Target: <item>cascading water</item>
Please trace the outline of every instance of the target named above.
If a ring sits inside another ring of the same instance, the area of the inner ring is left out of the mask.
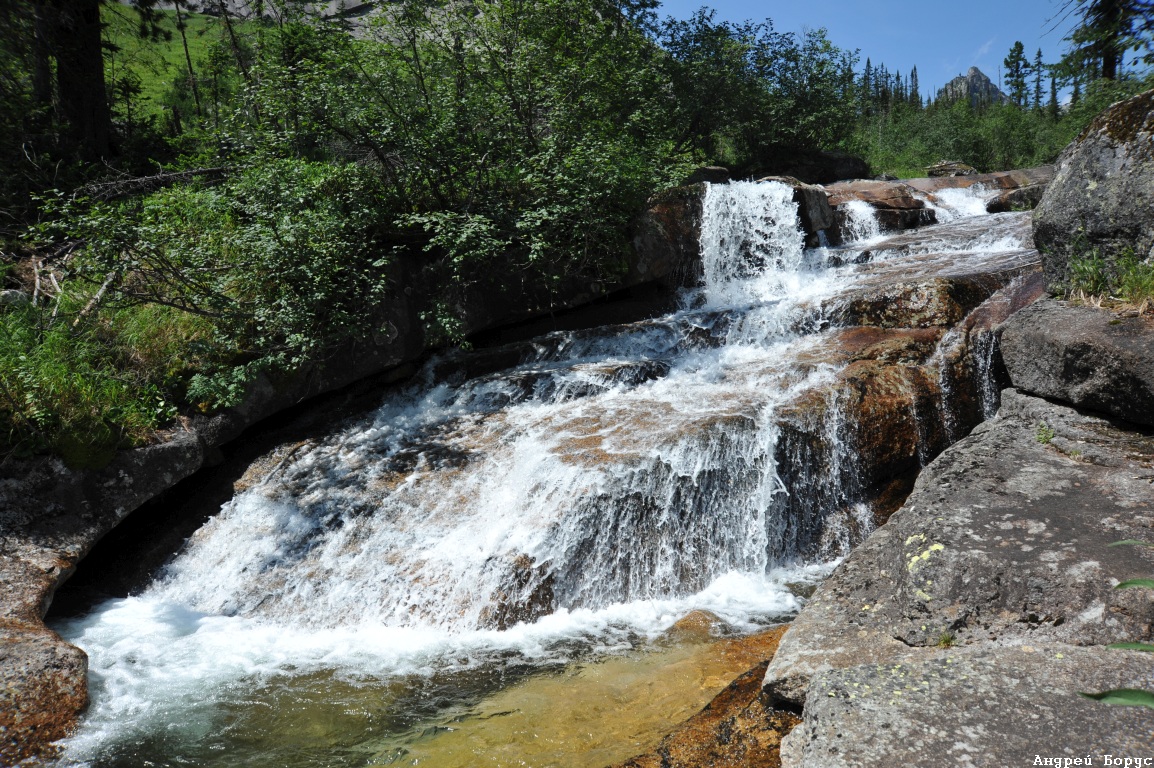
[[[325,755],[329,765],[387,764],[400,759],[409,743],[502,680],[653,639],[695,608],[709,610],[738,633],[789,616],[799,605],[788,583],[815,581],[871,526],[871,513],[855,496],[853,454],[843,444],[839,403],[827,402],[813,442],[786,440],[778,410],[832,380],[839,368],[820,353],[829,322],[821,307],[862,278],[857,266],[828,267],[806,255],[790,188],[779,184],[734,183],[706,188],[702,226],[703,286],[686,294],[683,310],[655,320],[576,333],[553,334],[522,345],[521,363],[510,370],[468,378],[435,360],[412,387],[367,417],[280,456],[275,468],[207,523],[141,595],[107,602],[83,618],[60,622],[56,629],[89,653],[93,705],[80,733],[66,744],[66,760],[104,767],[167,754],[210,763],[248,716],[235,713],[308,691],[321,679],[334,686],[371,687],[390,714],[348,754]],[[441,694],[450,679],[457,698]]]

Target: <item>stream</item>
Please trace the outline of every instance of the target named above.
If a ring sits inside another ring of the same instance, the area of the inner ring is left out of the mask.
[[[52,628],[89,655],[91,704],[78,733],[64,742],[60,766],[603,766],[653,748],[662,735],[759,660],[744,640],[795,615],[812,589],[875,524],[855,477],[855,449],[844,440],[844,415],[835,398],[823,403],[813,441],[786,440],[782,410],[832,381],[845,362],[829,351],[836,297],[863,285],[1023,259],[1023,214],[985,214],[979,189],[945,191],[935,202],[940,224],[886,241],[866,205],[851,205],[847,228],[858,240],[836,249],[806,249],[790,187],[774,183],[735,182],[706,188],[701,231],[704,283],[682,296],[679,310],[647,321],[543,336],[505,350],[518,364],[491,371],[464,352],[431,361],[404,390],[319,438],[281,447],[249,471],[242,488],[138,594],[102,602],[83,615],[53,620]],[[685,616],[706,617],[707,631],[680,631]],[[988,386],[983,411],[996,409],[996,390]]]

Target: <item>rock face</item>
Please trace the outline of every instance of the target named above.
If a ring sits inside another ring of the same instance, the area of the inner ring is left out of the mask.
[[[830,205],[834,208],[836,223],[831,241],[839,244],[844,238],[841,233],[845,228],[846,220],[845,204],[854,200],[864,201],[873,207],[880,228],[884,231],[898,231],[936,223],[936,213],[926,206],[925,202],[914,194],[914,189],[901,181],[856,180],[833,184],[826,187]]]
[[[1154,318],[1147,316],[1118,317],[1107,311],[1050,300],[1040,302],[1015,315],[1002,330],[1002,354],[1014,386],[1025,392],[1113,415],[1133,423],[1154,426]]]
[[[782,701],[805,705],[805,725],[784,751],[783,765],[854,765],[925,764],[922,750],[959,732],[971,734],[964,742],[984,756],[973,764],[1010,765],[1025,742],[996,720],[1004,711],[985,709],[969,732],[970,717],[946,726],[952,715],[921,706],[927,685],[942,701],[975,702],[983,698],[1014,703],[1043,716],[1030,718],[1036,754],[1044,743],[1080,750],[1091,743],[1117,750],[1134,743],[1127,733],[1135,715],[1098,709],[1096,739],[1085,744],[1069,737],[1089,711],[1077,699],[1077,691],[1152,685],[1150,662],[1100,647],[1113,642],[1151,639],[1154,634],[1154,602],[1145,590],[1113,590],[1112,584],[1154,572],[1154,553],[1144,548],[1108,546],[1120,539],[1154,540],[1154,438],[1125,430],[1099,418],[1007,389],[998,416],[949,449],[922,472],[906,505],[862,544],[821,587],[786,634],[766,674],[767,691]],[[924,738],[852,741],[846,736],[867,721],[877,734],[886,722],[898,730],[928,727]],[[1027,662],[1037,669],[1029,686],[1021,675],[999,678],[996,669],[1025,668]],[[952,664],[981,666],[989,670],[978,678],[954,674]],[[866,684],[871,698],[856,710],[848,694],[861,697]],[[1020,658],[1027,647],[1038,651],[1037,657]]]
[[[1094,120],[1058,159],[1055,178],[1035,211],[1034,225],[1037,245],[1043,253],[1046,278],[1052,286],[1061,287],[1069,283],[1069,261],[1094,249],[1111,265],[1124,250],[1131,249],[1140,259],[1154,258],[1154,218],[1149,214],[1154,208],[1154,91],[1149,91],[1112,106]]]
[[[805,724],[792,731],[781,745],[782,765],[812,768],[831,766],[1029,766],[1038,759],[1094,756],[1094,765],[1103,765],[1104,755],[1148,755],[1151,718],[1147,710],[1131,707],[1111,707],[1077,696],[1076,692],[1122,687],[1152,687],[1150,660],[1139,652],[1080,648],[1039,644],[1013,647],[994,652],[988,649],[950,649],[926,659],[897,664],[862,665],[820,674],[813,680]]]
[[[758,179],[758,182],[773,182],[784,183],[793,189],[793,198],[798,207],[798,213],[806,239],[806,247],[816,247],[819,243],[819,233],[833,226],[835,219],[826,191],[820,186],[807,184],[795,178],[786,176],[771,176]]]
[[[938,93],[938,100],[956,101],[968,99],[973,107],[982,104],[1002,104],[1009,103],[1009,99],[979,68],[971,66],[965,75],[959,75],[948,82]]]

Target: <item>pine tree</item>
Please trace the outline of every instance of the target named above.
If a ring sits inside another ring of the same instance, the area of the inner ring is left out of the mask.
[[[865,116],[869,117],[872,113],[873,92],[872,87],[873,73],[870,59],[867,57],[862,80],[862,111]]]
[[[1043,74],[1046,68],[1043,62],[1042,50],[1039,48],[1036,53],[1032,68],[1034,79],[1033,107],[1036,111],[1041,109],[1043,96]]]
[[[920,108],[922,105],[920,94],[916,65],[911,69],[910,78],[910,104],[916,108]]]
[[[1028,106],[1028,96],[1027,79],[1029,64],[1024,53],[1024,44],[1016,40],[1004,62],[1006,68],[1005,81],[1011,99],[1017,106]]]
[[[1051,73],[1050,80],[1050,98],[1047,107],[1049,117],[1053,120],[1057,120],[1060,113],[1059,109],[1057,81],[1055,76]]]

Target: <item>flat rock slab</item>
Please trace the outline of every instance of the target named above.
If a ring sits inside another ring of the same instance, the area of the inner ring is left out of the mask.
[[[1150,640],[1154,632],[1154,592],[1138,589],[1114,590],[1115,583],[1154,574],[1154,549],[1108,546],[1121,539],[1154,540],[1154,438],[1059,405],[1006,389],[998,416],[946,451],[922,472],[906,505],[853,552],[817,592],[784,637],[764,680],[772,696],[794,704],[806,703],[811,677],[830,670],[869,664],[903,663],[937,654],[939,645],[1039,644],[1099,645],[1128,640]]]
[[[783,766],[813,768],[841,766],[1031,766],[1039,758],[1091,758],[1094,766],[1106,765],[1104,756],[1154,758],[1154,710],[1107,705],[1078,696],[1078,691],[1093,692],[1122,687],[1154,689],[1154,664],[1147,653],[1050,645],[1012,647],[944,650],[929,658],[908,663],[857,666],[820,673],[812,681],[804,724],[790,733],[781,749]]]
[[[1043,300],[1019,312],[1003,325],[1001,340],[1002,355],[1014,387],[1023,391],[1109,414],[1139,424],[1154,426],[1154,317],[1135,315],[1125,316],[1107,309],[1074,305],[1056,300]]]

